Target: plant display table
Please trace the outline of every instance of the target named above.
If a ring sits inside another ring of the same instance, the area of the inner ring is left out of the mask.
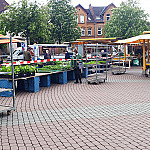
[[[67,82],[67,71],[58,71],[60,72],[48,73],[36,73],[35,76],[31,76],[27,77],[16,78],[15,81],[17,81],[17,88],[18,90],[32,92],[32,93],[37,92],[40,90],[40,87],[50,87],[51,83],[66,84]],[[1,78],[0,81],[0,88],[7,88],[11,89],[12,87],[12,79]],[[11,97],[13,94],[13,92],[11,91],[4,91],[0,93],[0,96]]]

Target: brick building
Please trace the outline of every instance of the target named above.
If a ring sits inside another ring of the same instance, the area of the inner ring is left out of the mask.
[[[4,11],[6,10],[6,6],[10,6],[9,5],[5,0],[0,0],[0,14]]]
[[[103,32],[103,28],[107,21],[109,21],[110,18],[112,14],[112,11],[110,10],[117,7],[112,3],[107,6],[103,7],[95,7],[91,6],[91,4],[89,5],[89,9],[84,9],[80,4],[76,6],[78,18],[77,19],[78,25],[81,29],[81,38],[99,38],[104,37]]]

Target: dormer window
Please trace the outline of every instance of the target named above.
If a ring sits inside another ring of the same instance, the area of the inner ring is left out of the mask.
[[[91,20],[90,16],[89,18],[88,16],[88,20]]]
[[[96,16],[96,19],[100,19],[100,16]]]

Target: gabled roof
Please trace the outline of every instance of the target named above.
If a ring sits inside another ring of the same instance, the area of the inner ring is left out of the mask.
[[[4,0],[0,0],[0,12],[1,14],[4,10],[8,9],[5,7],[10,5]]]
[[[103,15],[110,6],[113,5],[116,9],[116,6],[112,3],[107,6],[105,7],[104,8],[100,14],[101,15]]]
[[[93,11],[95,16],[99,16],[104,14],[108,8],[112,5],[116,8],[116,6],[112,3],[107,6],[99,7],[94,7],[93,5]]]
[[[102,11],[103,11],[105,7],[93,7],[93,11],[95,15],[95,16],[99,16]]]
[[[86,10],[84,9],[82,5],[78,4],[75,8],[80,7],[86,12]]]
[[[90,7],[91,5],[90,3],[89,9],[84,9],[82,5],[78,4],[75,8],[80,7],[87,13],[87,22],[96,22],[94,21],[99,22],[103,22],[103,17],[104,14],[111,5],[113,5],[116,9],[116,6],[112,3],[107,6],[97,7],[94,7],[96,6]],[[100,16],[98,17],[102,16],[100,19],[96,19],[96,16]],[[89,18],[91,19],[88,19]]]

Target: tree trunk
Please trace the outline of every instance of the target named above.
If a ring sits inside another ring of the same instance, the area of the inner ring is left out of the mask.
[[[27,42],[27,48],[29,44],[30,44],[29,37],[29,30],[27,30],[27,34],[26,38]]]

